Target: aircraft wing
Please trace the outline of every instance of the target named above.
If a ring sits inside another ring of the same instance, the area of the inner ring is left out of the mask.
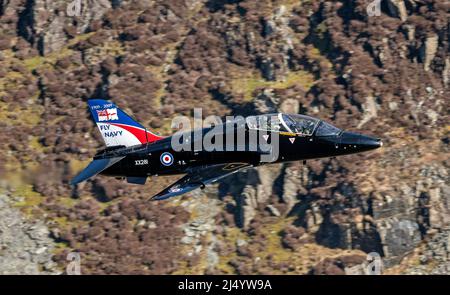
[[[156,195],[151,198],[151,200],[161,200],[177,196],[191,191],[217,181],[218,180],[237,172],[253,166],[247,163],[225,163],[227,164],[222,164],[203,166],[192,168],[188,170],[186,175]]]

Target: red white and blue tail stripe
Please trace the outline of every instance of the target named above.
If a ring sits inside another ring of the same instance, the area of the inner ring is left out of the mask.
[[[88,100],[89,107],[93,117],[105,142],[108,147],[121,145],[126,146],[131,146],[154,142],[163,138],[149,131],[116,106],[114,103],[104,100],[98,99]]]

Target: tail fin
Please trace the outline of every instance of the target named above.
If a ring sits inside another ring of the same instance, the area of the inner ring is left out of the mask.
[[[105,100],[98,99],[94,99],[88,101],[88,102],[93,118],[97,125],[105,142],[106,146],[130,146],[154,142],[163,138],[152,133],[145,128],[120,109],[113,103]]]

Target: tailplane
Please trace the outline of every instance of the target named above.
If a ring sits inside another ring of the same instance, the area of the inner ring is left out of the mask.
[[[88,179],[96,175],[118,162],[124,158],[124,156],[112,158],[99,159],[93,160],[88,166],[75,177],[72,180],[70,184],[75,185]]]
[[[104,100],[98,99],[88,100],[89,107],[94,120],[98,127],[107,147],[118,146],[131,146],[154,142],[163,138],[149,131],[119,108],[114,103]]]

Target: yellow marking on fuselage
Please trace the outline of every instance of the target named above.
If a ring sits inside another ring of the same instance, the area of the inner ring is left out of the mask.
[[[295,133],[287,132],[279,132],[280,135],[291,136],[296,136],[296,134]]]

